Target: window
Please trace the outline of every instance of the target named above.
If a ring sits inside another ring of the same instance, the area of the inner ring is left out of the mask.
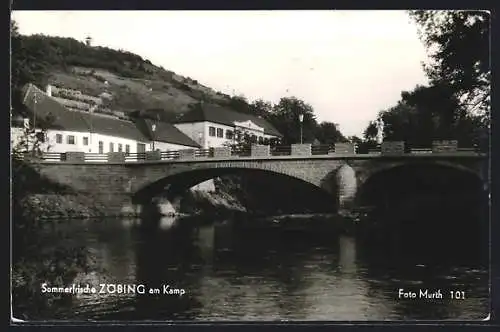
[[[56,134],[56,143],[61,144],[63,139],[62,134]]]
[[[130,145],[126,144],[125,146],[125,150],[126,154],[129,154],[130,152]]]
[[[263,144],[264,142],[264,138],[261,136],[258,137],[258,142],[259,144]]]
[[[109,143],[109,152],[114,152],[114,143],[110,142],[112,143]]]
[[[252,134],[251,137],[251,141],[252,143],[256,143],[257,141],[257,136],[254,134]]]
[[[217,137],[218,137],[222,138],[223,136],[223,129],[221,128],[217,128]]]
[[[87,146],[88,144],[89,146],[89,138],[87,137],[83,137],[83,145]]]
[[[76,140],[74,135],[68,135],[67,138],[67,144],[71,144],[72,145],[76,144]]]
[[[98,146],[99,144],[98,150],[99,148],[99,152],[97,153],[102,154],[104,153],[103,142],[101,141],[99,141]]]
[[[122,145],[120,142],[118,145],[118,152],[122,152]]]
[[[209,136],[215,136],[215,127],[210,126],[209,129]]]
[[[230,130],[226,130],[226,139],[232,139],[233,137],[233,132]]]

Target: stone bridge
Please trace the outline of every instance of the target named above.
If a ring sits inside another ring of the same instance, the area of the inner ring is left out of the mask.
[[[251,171],[262,172],[289,177],[303,181],[332,195],[332,204],[341,209],[347,209],[356,204],[364,189],[370,183],[376,183],[382,191],[385,183],[399,180],[391,178],[391,174],[404,174],[408,169],[407,176],[418,174],[431,177],[431,172],[438,172],[440,178],[453,174],[453,180],[458,182],[470,179],[477,182],[484,190],[488,190],[488,158],[483,154],[472,152],[441,152],[443,153],[386,155],[362,154],[349,153],[343,154],[313,155],[262,156],[235,157],[231,156],[166,160],[148,160],[132,162],[87,162],[67,160],[63,162],[45,161],[36,163],[40,173],[55,182],[66,185],[77,191],[88,193],[105,203],[112,214],[135,209],[144,203],[161,194],[165,195],[175,208],[175,199],[182,191],[208,179],[224,175]]]

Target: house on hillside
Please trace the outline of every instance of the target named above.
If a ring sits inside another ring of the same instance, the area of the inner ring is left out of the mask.
[[[224,107],[212,104],[200,103],[184,114],[178,119],[174,121],[174,125],[181,131],[204,148],[218,147],[233,143],[235,143],[238,139],[237,135],[248,135],[254,143],[266,144],[273,140],[279,140],[282,136],[269,122],[262,118],[250,114],[240,113]]]
[[[152,136],[143,129],[142,124],[108,115],[70,110],[31,83],[24,87],[23,102],[25,106],[22,118],[12,122],[11,135],[12,148],[17,146],[22,139],[25,128],[36,128],[40,133],[42,128],[47,129],[41,150],[60,153],[69,152],[103,153],[114,152],[122,152],[133,153],[151,151],[153,146],[152,142],[158,142],[158,148],[161,150],[175,146],[176,149],[191,149],[198,145],[176,129],[164,124],[157,124],[158,128]],[[171,143],[175,145],[160,145]]]

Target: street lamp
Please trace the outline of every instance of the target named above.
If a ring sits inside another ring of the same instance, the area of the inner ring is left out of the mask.
[[[38,103],[37,96],[38,98],[36,91],[34,94],[34,106],[33,111],[34,109],[33,116],[33,130],[35,133],[36,129],[36,111],[37,101]]]
[[[152,137],[153,139],[152,146],[152,150],[155,151],[155,137],[154,133],[156,129],[156,124],[152,124],[151,128],[153,133]]]
[[[300,128],[300,142],[302,145],[303,141],[303,129],[302,127],[304,115],[303,114],[299,114]]]

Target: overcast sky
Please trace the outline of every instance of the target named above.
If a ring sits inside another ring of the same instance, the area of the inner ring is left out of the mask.
[[[399,99],[402,90],[411,90],[415,85],[428,83],[420,63],[426,60],[426,52],[417,35],[416,27],[404,11],[373,11],[150,11],[19,11],[13,13],[21,34],[41,34],[69,37],[82,41],[88,36],[92,37],[94,45],[126,50],[137,54],[157,65],[183,76],[188,76],[216,90],[232,95],[243,95],[251,101],[261,98],[275,103],[283,96],[297,96],[313,106],[318,120],[338,123],[343,135],[361,135],[370,120],[374,119],[379,111],[395,104]]]

